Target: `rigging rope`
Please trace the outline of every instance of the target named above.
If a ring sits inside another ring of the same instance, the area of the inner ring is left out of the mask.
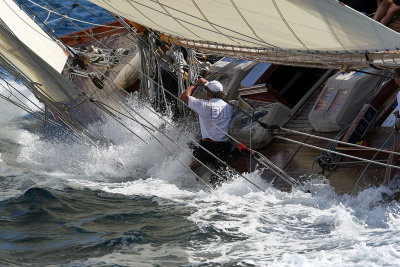
[[[184,105],[187,105],[184,103],[178,98],[170,92],[164,88],[159,84],[157,82],[153,81],[153,83],[157,84],[158,87],[163,89],[162,90],[166,92],[171,96]],[[152,77],[150,77],[147,75],[142,71],[140,71],[142,77],[144,77],[146,81],[146,79],[152,80]],[[296,183],[292,181],[295,181],[292,177],[291,179],[293,180],[290,182],[288,182],[292,185],[296,184]],[[228,133],[228,136],[234,140],[239,144],[241,144],[231,136]],[[265,126],[267,126],[261,122],[260,122],[255,118],[254,118],[257,122]],[[259,158],[264,158],[266,157],[262,155],[261,154]],[[105,76],[99,72],[104,77],[107,79],[109,79],[110,78]],[[247,180],[247,178],[242,175],[241,175],[243,178]],[[231,167],[227,166],[225,162],[223,162],[223,163],[229,168]],[[142,49],[139,49],[139,51],[142,51]],[[121,89],[125,91],[123,88],[119,88]],[[249,115],[245,113],[246,115],[250,116],[252,115]],[[144,43],[140,41],[139,46],[140,44],[140,43]],[[142,56],[142,60],[144,59]],[[259,153],[257,152],[253,151],[256,153]],[[130,63],[126,63],[129,64],[130,66]],[[217,159],[219,159],[218,156]],[[142,63],[143,65],[143,60]],[[133,67],[132,64],[131,66]],[[117,86],[119,87],[118,84]],[[215,124],[214,126],[216,126]],[[221,128],[220,130],[222,130]],[[197,143],[196,141],[195,143]]]
[[[233,169],[223,161],[217,157],[212,153],[203,147],[197,142],[193,140],[189,137],[191,140],[195,142],[195,144],[199,146],[212,156],[215,158],[228,168],[232,170],[243,178],[249,182],[258,189],[262,191],[263,191],[259,186],[255,184],[247,178],[242,174],[239,173]],[[164,88],[159,84],[157,85],[163,90],[179,101],[183,102],[181,103],[185,105],[187,105],[185,103],[174,95]],[[122,107],[125,111],[129,113],[129,111],[123,106],[127,105],[122,101],[116,101],[117,104]],[[112,82],[113,82],[110,78],[99,72],[100,75],[106,79],[111,81]],[[147,79],[151,80],[151,77],[150,77],[141,71],[141,74],[147,78]],[[123,88],[116,84],[115,84],[118,88],[126,92]],[[150,109],[147,110],[149,110],[153,113],[157,114],[156,112]],[[126,106],[130,109],[134,112],[136,112],[128,106]],[[168,123],[165,119],[166,118],[159,117],[161,118]],[[127,65],[128,64],[133,67],[128,61]],[[221,178],[223,178],[217,174],[216,175]],[[94,66],[92,66],[95,70],[96,70]],[[153,83],[157,83],[154,80]]]
[[[65,128],[64,126],[53,120],[47,118],[41,114],[35,112],[24,104],[21,104],[5,96],[0,93],[0,98],[23,110],[29,114],[46,123],[49,123],[53,125],[66,132],[68,132],[72,134],[80,140],[85,141],[79,133],[69,128]],[[91,141],[91,138],[87,140]],[[93,142],[90,143],[94,144]]]
[[[225,162],[220,159],[208,150],[202,146],[196,141],[189,137],[189,139],[204,150],[210,155],[212,156],[227,167],[243,178],[249,182],[254,186],[261,190],[262,189],[247,178],[232,168]],[[300,184],[297,181],[290,177],[291,178],[284,177],[278,173],[283,172],[283,171],[278,168],[277,166],[273,165],[272,164],[269,168],[276,174],[293,186]],[[261,161],[265,161],[267,163],[262,165],[266,166],[266,164],[271,164],[271,163],[265,156],[258,152],[253,150],[250,150],[251,152],[256,154]],[[213,123],[211,124],[214,126],[225,134],[233,140],[238,144],[242,144],[241,143],[222,129],[215,124]],[[161,88],[167,92],[167,93],[178,101],[181,101],[183,105],[187,106],[189,109],[189,106],[180,99],[164,88]],[[175,127],[172,125],[164,119],[167,123],[173,127]],[[153,112],[155,112],[150,109],[147,109]],[[279,169],[279,171],[276,171],[276,169]]]
[[[164,90],[163,91],[164,93]],[[168,92],[168,91],[167,90],[167,92]]]
[[[358,187],[358,185],[362,177],[364,177],[364,175],[366,171],[369,167],[371,164],[372,163],[368,163],[365,167],[362,173],[361,173],[354,186],[351,194],[354,195],[355,193],[355,191]],[[381,148],[385,146],[385,145],[390,139],[393,135],[393,133],[392,132],[382,145]],[[371,160],[374,160],[379,153],[378,150],[374,155]],[[396,138],[394,142],[395,144],[396,140]],[[392,165],[392,162],[391,163]]]
[[[263,191],[259,186],[255,184],[247,178],[242,174],[239,173],[233,169],[225,162],[220,159],[215,155],[204,147],[200,145],[197,141],[195,141],[190,137],[185,135],[185,137],[187,137],[198,146],[204,150],[210,155],[224,165],[229,169],[237,174],[249,182],[258,189],[262,191]],[[171,138],[154,126],[146,119],[129,106],[126,106],[133,112],[145,121],[164,136],[168,139],[175,143]],[[198,161],[205,167],[215,175],[219,177],[219,178],[223,180],[223,177],[216,173],[212,170],[205,164],[204,164],[196,158],[190,152],[190,155],[196,159]],[[149,108],[144,105],[147,109],[158,116],[171,126],[176,129],[176,127],[169,123],[166,119],[159,115],[153,110]],[[188,152],[178,144],[175,145],[178,145],[183,151]],[[170,93],[167,89],[166,92]],[[125,102],[119,102],[120,104]],[[162,89],[165,90],[165,88]],[[185,167],[187,167],[186,164]],[[198,175],[195,176],[198,177]]]
[[[94,103],[107,114],[111,116],[111,118],[112,118],[134,135],[138,138],[143,142],[148,145],[149,143],[146,141],[141,137],[133,131],[118,119],[113,113],[109,111],[105,108],[103,103],[94,99],[90,99],[90,101]]]
[[[382,149],[365,146],[347,142],[342,141],[334,139],[324,137],[311,134],[286,128],[280,127],[280,130],[301,135],[310,137],[322,140],[329,141],[333,143],[341,144],[349,146],[351,146],[364,149],[366,150],[370,150],[374,151],[387,153],[390,154],[400,155],[400,153],[398,152]]]
[[[169,91],[165,90],[166,89],[161,86],[163,85],[160,86],[159,84],[160,88],[164,89],[162,90],[163,92],[166,91],[169,93]],[[98,41],[100,41],[95,38],[93,38],[94,40]],[[151,80],[151,77],[150,78]],[[179,99],[178,100],[179,102]],[[231,138],[232,138],[232,137],[231,136]]]
[[[162,88],[163,92],[165,91],[169,93],[169,91],[168,90],[164,90],[166,89],[162,87],[162,84],[161,87],[159,88]],[[95,39],[96,41],[100,41],[94,38],[92,39]],[[160,86],[159,84],[158,82],[158,86]],[[29,0],[28,0],[28,1],[32,2]],[[151,77],[150,78],[151,80]],[[179,99],[178,100],[179,102]]]
[[[144,129],[163,147],[176,159],[187,169],[192,172],[198,180],[202,181],[209,189],[213,188],[209,185],[202,179],[198,175],[179,159],[180,158],[176,155],[160,140],[145,127]],[[156,130],[171,141],[185,152],[190,154],[191,156],[191,152],[189,152],[170,138],[155,126],[149,122],[133,110],[131,111],[135,112],[138,115]],[[222,177],[209,168],[207,165],[203,164],[203,166],[210,170],[213,174],[218,176],[218,177],[222,178]],[[105,104],[100,102],[100,101],[95,100],[91,100],[95,103],[99,103],[102,105],[106,106]],[[108,113],[112,113],[109,110]],[[200,161],[196,158],[196,160]]]
[[[123,27],[110,26],[102,24],[98,24],[78,19],[71,17],[70,17],[59,12],[58,11],[57,9],[49,5],[45,2],[41,1],[43,3],[48,6],[50,7],[48,8],[47,8],[31,0],[25,0],[40,8],[47,11],[58,15],[62,17],[71,21],[81,22],[82,23],[90,25],[95,26],[107,27],[116,29],[120,29]],[[40,22],[44,25],[45,25],[42,21]],[[33,14],[35,13],[31,11]],[[24,2],[23,0],[20,1]]]
[[[163,135],[168,138],[186,152],[180,145],[175,143],[171,138],[167,136],[161,131],[156,127],[152,125],[149,121],[144,118],[133,109],[130,108],[132,107],[126,106],[130,109],[136,114],[152,126]],[[119,101],[115,100],[112,94],[110,94],[111,98],[113,98],[117,104],[130,114],[129,110],[124,106],[126,105],[123,101]],[[171,154],[183,164],[185,168],[190,168],[185,165],[180,159],[176,157],[176,155],[170,151],[171,150],[166,147],[165,147]],[[216,173],[207,166],[204,163],[203,165],[215,175],[221,179],[223,179],[220,175]],[[103,77],[109,80],[110,78],[106,76],[95,68],[94,66],[90,66],[93,68]],[[163,145],[161,141],[156,138],[153,134],[149,132],[149,134],[153,136],[159,143]],[[197,178],[204,182],[200,177],[191,170],[192,174],[193,172]],[[125,91],[124,89],[119,86],[120,85],[114,84],[122,90]],[[262,190],[261,188],[254,184],[253,185],[260,190]],[[131,130],[126,125],[122,125],[129,130]],[[113,117],[115,119],[120,123],[122,124],[117,118]],[[93,100],[91,100],[97,102],[95,103],[99,103],[99,101]],[[110,115],[113,113],[109,112],[107,113]],[[147,131],[149,129],[145,128],[146,132]],[[107,90],[107,87],[103,89]],[[113,82],[112,79],[111,82]],[[124,103],[124,105],[121,104]],[[197,160],[200,162],[198,159]]]
[[[244,34],[225,27],[221,25],[216,24],[202,18],[194,16],[183,11],[167,5],[159,3],[158,1],[150,0],[155,3],[163,6],[161,7],[166,7],[171,10],[175,10],[177,12],[189,17],[193,17],[208,24],[211,24],[219,28],[221,28],[240,36],[250,39],[250,40],[243,39],[236,36],[231,35],[223,33],[222,34],[229,38],[232,38],[241,41],[245,41],[257,45],[257,49],[271,49],[278,52],[288,52],[295,55],[305,56],[310,57],[307,53],[296,50],[292,50],[282,49],[274,45],[264,42],[260,42],[260,40],[256,38]],[[173,17],[169,14],[166,14],[152,7],[139,2],[134,0],[130,1],[152,10],[155,12],[159,13],[189,24],[195,27],[217,34],[221,34],[221,31],[214,31],[210,29],[202,27],[201,25],[189,22],[181,18]],[[312,58],[316,59],[320,63],[331,69],[336,69],[338,68],[328,63],[329,59],[328,57],[312,54]],[[244,47],[244,49],[252,49],[248,47]],[[122,14],[125,12],[117,10]],[[188,41],[193,43],[193,40]],[[221,45],[220,43],[216,45]]]
[[[324,151],[341,156],[347,157],[374,164],[386,167],[392,167],[398,169],[400,169],[400,166],[391,165],[378,162],[367,159],[354,156],[338,152],[327,149],[322,148],[308,144],[304,143],[291,139],[280,136],[275,136],[275,138],[281,139],[286,141],[295,143],[299,144],[303,144],[305,146],[319,150]]]
[[[67,117],[62,116],[65,112],[60,105],[60,103],[55,102],[47,93],[42,90],[37,83],[33,82],[26,77],[20,72],[6,59],[0,56],[0,65],[5,69],[13,76],[23,83],[30,91],[34,93],[35,97],[46,104],[52,107],[52,111],[58,116],[63,118],[63,122],[70,127],[74,127],[74,123]],[[99,140],[85,130],[82,123],[78,121],[78,125],[75,125],[75,128],[79,129],[81,134],[83,134],[92,141]]]

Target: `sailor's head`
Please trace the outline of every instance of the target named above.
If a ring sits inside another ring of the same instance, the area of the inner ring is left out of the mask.
[[[214,80],[209,82],[208,82],[204,84],[208,89],[210,91],[207,91],[207,96],[210,98],[212,98],[216,96],[219,98],[223,98],[225,95],[223,91],[223,87],[221,83],[218,81]]]

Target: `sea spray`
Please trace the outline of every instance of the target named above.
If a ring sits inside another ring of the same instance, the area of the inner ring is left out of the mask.
[[[5,103],[0,108],[6,115],[1,117],[1,163],[1,207],[5,207],[0,218],[7,221],[0,235],[4,255],[20,255],[25,263],[35,264],[35,258],[40,259],[41,264],[106,265],[170,264],[175,265],[200,264],[244,264],[260,266],[365,266],[396,265],[399,259],[399,225],[400,211],[398,201],[385,202],[381,193],[392,193],[393,189],[383,187],[366,189],[355,195],[338,195],[326,179],[319,177],[312,179],[303,187],[295,188],[290,192],[282,192],[262,180],[258,171],[244,175],[265,190],[259,191],[241,177],[235,177],[211,191],[199,184],[188,170],[164,148],[155,138],[131,121],[125,121],[151,144],[146,145],[123,129],[116,130],[115,122],[110,121],[90,127],[100,127],[104,134],[114,141],[112,145],[95,147],[78,140],[50,139],[37,131],[40,127],[24,128],[25,123],[41,125],[41,121],[25,117],[24,113]],[[188,139],[181,133],[165,125],[164,121],[136,103],[141,114],[168,133],[185,148],[190,149]],[[37,242],[31,244],[37,249],[38,257],[28,257],[22,249],[7,249],[7,244],[11,246],[26,240],[23,233],[19,239],[10,233],[24,232],[37,237]],[[45,224],[37,217],[32,221],[39,230],[30,230],[29,225],[24,219],[24,213],[31,214],[46,211],[40,216],[48,216],[48,223],[54,223],[50,237]],[[155,132],[156,137],[171,149],[187,165],[191,158],[160,134]],[[77,252],[64,258],[55,247],[63,249],[74,248]],[[196,138],[196,126],[185,132]],[[46,247],[40,240],[50,240]],[[34,199],[38,200],[34,209],[32,205]],[[59,255],[55,264],[54,255]]]

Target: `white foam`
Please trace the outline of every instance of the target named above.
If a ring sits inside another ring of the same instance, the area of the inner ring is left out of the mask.
[[[28,170],[30,177],[37,177],[29,181],[36,185],[58,188],[70,186],[80,189],[84,188],[131,196],[151,197],[162,205],[161,199],[171,199],[189,207],[193,212],[188,219],[197,225],[200,230],[214,235],[214,241],[187,248],[180,248],[190,263],[243,261],[256,265],[288,266],[381,265],[393,263],[400,258],[398,251],[400,220],[399,206],[396,202],[381,204],[381,192],[391,191],[384,187],[367,189],[355,196],[347,195],[337,195],[327,181],[316,179],[307,186],[311,193],[306,193],[300,188],[288,193],[277,190],[262,180],[258,172],[245,174],[246,178],[266,190],[262,192],[241,177],[229,181],[211,192],[201,185],[179,161],[189,164],[190,156],[175,146],[159,133],[152,136],[133,122],[127,122],[133,130],[151,144],[146,145],[127,131],[117,126],[116,122],[110,121],[101,126],[102,131],[114,141],[114,145],[103,148],[94,147],[81,143],[51,142],[43,139],[37,134],[21,129],[12,121],[22,114],[9,111],[8,118],[0,117],[0,132],[2,140],[6,139],[16,143],[16,151],[1,151],[0,169],[3,175],[9,173],[18,174],[27,181],[24,171]],[[118,252],[98,258],[90,259],[85,263],[108,262],[112,264],[133,264],[140,257],[131,253],[137,248],[125,247],[123,253]],[[182,133],[167,126],[164,130],[187,150],[189,141]],[[163,121],[138,105],[137,110],[153,123],[161,127]],[[143,262],[158,253],[152,248],[143,245]],[[23,185],[19,184],[9,190],[13,195],[21,194]],[[172,156],[156,139],[162,140],[180,160]],[[166,253],[174,253],[178,248],[165,248]],[[1,105],[0,112],[9,108]],[[230,240],[224,240],[222,236],[230,236]],[[196,132],[189,132],[193,138]]]

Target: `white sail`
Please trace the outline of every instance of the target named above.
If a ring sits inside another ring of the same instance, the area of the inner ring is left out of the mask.
[[[60,73],[63,69],[68,57],[64,50],[53,40],[12,0],[0,0],[0,19],[16,37],[20,40],[34,52]]]
[[[8,30],[4,25],[0,24],[0,55],[12,65],[37,85],[35,88],[40,90],[40,93],[52,101],[62,103],[72,102],[79,97],[79,92],[74,88],[72,84],[68,81],[59,73],[45,61]]]
[[[378,51],[393,50],[400,47],[400,35],[392,30],[384,26],[335,0],[209,0],[88,0],[106,9],[147,27],[169,35],[192,40],[213,42],[223,45],[235,45],[247,47],[275,48],[306,51],[310,50],[327,51]]]

